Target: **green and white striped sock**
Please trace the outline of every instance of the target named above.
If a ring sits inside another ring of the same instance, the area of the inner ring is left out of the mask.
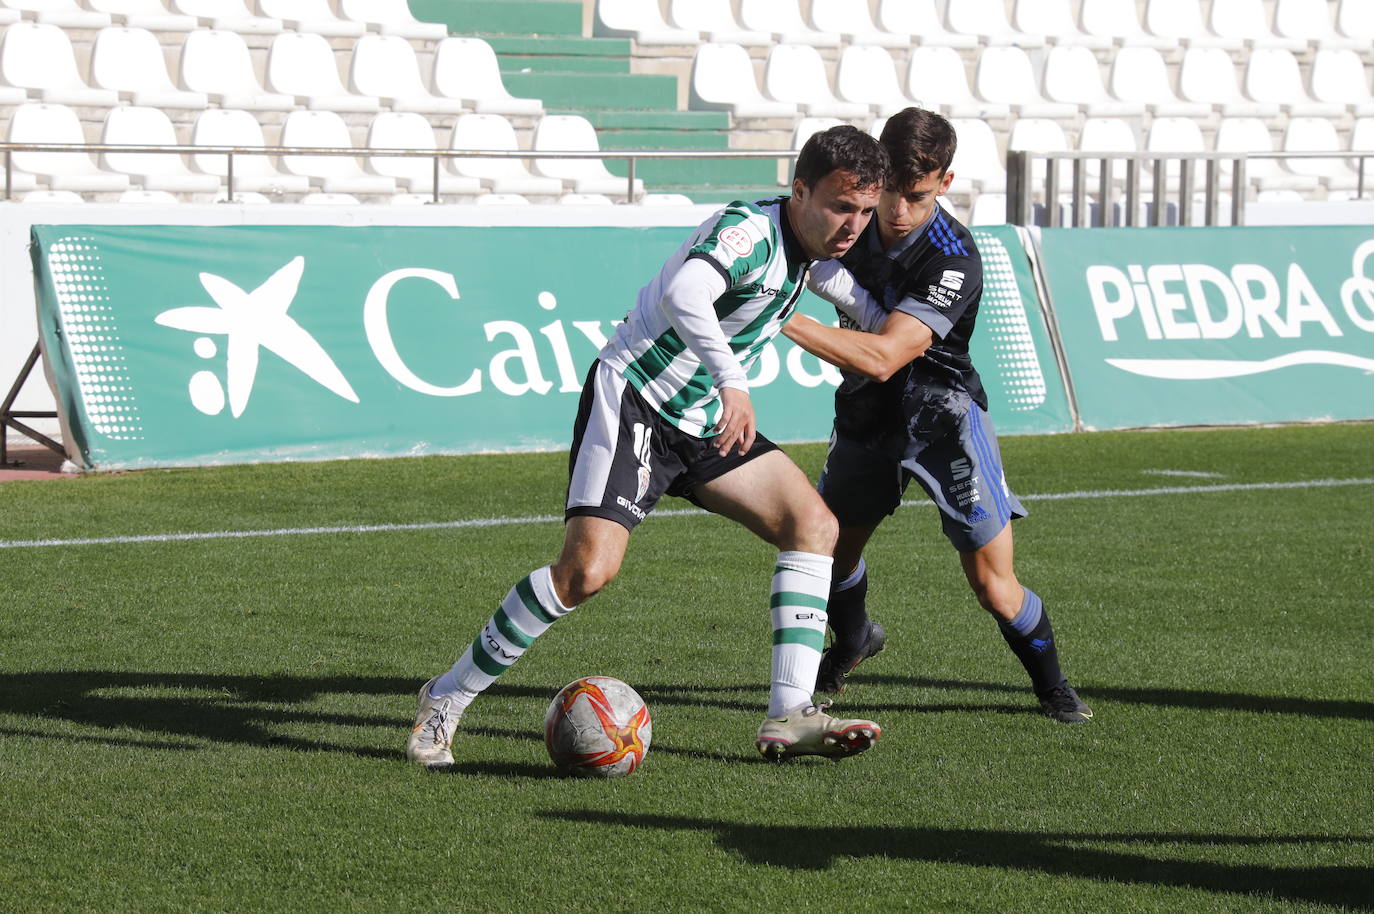
[[[830,585],[832,559],[828,556],[796,551],[784,551],[779,554],[773,578],[770,603],[773,629],[772,672],[768,717],[777,717],[811,702],[822,651],[827,618],[826,608]]]
[[[576,608],[563,606],[552,584],[549,565],[530,574],[511,589],[498,609],[462,656],[449,671],[435,682],[430,691],[433,697],[451,695],[458,706],[463,709],[522,656],[538,636],[542,634],[557,620]]]

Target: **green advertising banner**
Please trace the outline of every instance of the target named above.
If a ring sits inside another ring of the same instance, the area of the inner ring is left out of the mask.
[[[1374,418],[1374,246],[1374,229],[1363,227],[1047,229],[1042,232],[1044,267],[1082,422],[1088,429]]]
[[[35,226],[33,250],[41,332],[61,414],[85,466],[107,469],[281,460],[566,448],[585,370],[645,283],[687,234],[683,227],[348,227],[260,226]],[[1022,303],[1030,284],[1015,234],[988,235],[989,281],[982,314],[983,369],[999,425],[1008,432],[1067,428],[1063,391],[1033,298]],[[822,440],[828,435],[836,371],[780,338],[751,373],[761,428],[776,440]],[[806,310],[820,318],[830,309],[813,298]]]

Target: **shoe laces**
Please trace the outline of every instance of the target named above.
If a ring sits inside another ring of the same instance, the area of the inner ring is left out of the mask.
[[[1070,686],[1056,686],[1042,695],[1043,700],[1057,709],[1076,710],[1081,702],[1075,692]]]
[[[432,743],[437,746],[447,746],[450,741],[449,734],[449,723],[450,717],[449,702],[445,701],[435,707],[425,726],[426,733]]]

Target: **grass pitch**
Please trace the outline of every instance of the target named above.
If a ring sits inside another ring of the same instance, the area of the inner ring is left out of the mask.
[[[1374,424],[1296,428],[1099,434],[1003,440],[1011,481],[1032,512],[1017,528],[1019,573],[1053,612],[1066,671],[1098,715],[1088,726],[1059,726],[1037,715],[1020,669],[970,595],[928,505],[903,506],[872,543],[870,610],[889,630],[889,649],[860,669],[836,710],[880,720],[886,735],[874,751],[844,762],[762,763],[751,744],[766,699],[770,550],[727,522],[699,515],[655,516],[636,533],[620,580],[551,630],[465,717],[453,772],[422,772],[401,756],[419,682],[450,665],[513,582],[557,554],[562,491],[564,455],[446,458],[146,472],[59,482],[0,484],[0,581],[0,911],[607,911],[840,910],[1117,912],[1374,910],[1374,573]],[[542,712],[562,684],[589,673],[618,676],[639,688],[654,713],[654,745],[639,772],[615,782],[557,778],[542,749]],[[499,524],[246,537],[128,541],[127,536],[484,520]],[[788,450],[814,476],[824,450],[804,445]],[[18,543],[82,537],[115,541],[34,546]]]

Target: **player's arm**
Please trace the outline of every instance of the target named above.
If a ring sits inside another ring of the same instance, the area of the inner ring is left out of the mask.
[[[746,374],[728,342],[715,311],[714,303],[729,287],[727,277],[713,261],[698,257],[689,257],[665,287],[660,307],[690,352],[701,361],[721,395],[722,415],[715,428],[719,453],[724,455],[736,444],[743,455],[751,448],[756,435],[756,418],[749,395]]]
[[[860,284],[853,274],[837,260],[832,259],[815,262],[808,271],[807,280],[808,289],[837,308],[864,331],[875,332],[881,327],[887,316],[887,312],[871,293]]]
[[[796,315],[784,327],[782,332],[795,343],[812,354],[840,368],[881,382],[885,381],[903,366],[925,353],[935,338],[930,327],[916,317],[899,310],[888,315],[877,333],[829,327],[803,314]]]

